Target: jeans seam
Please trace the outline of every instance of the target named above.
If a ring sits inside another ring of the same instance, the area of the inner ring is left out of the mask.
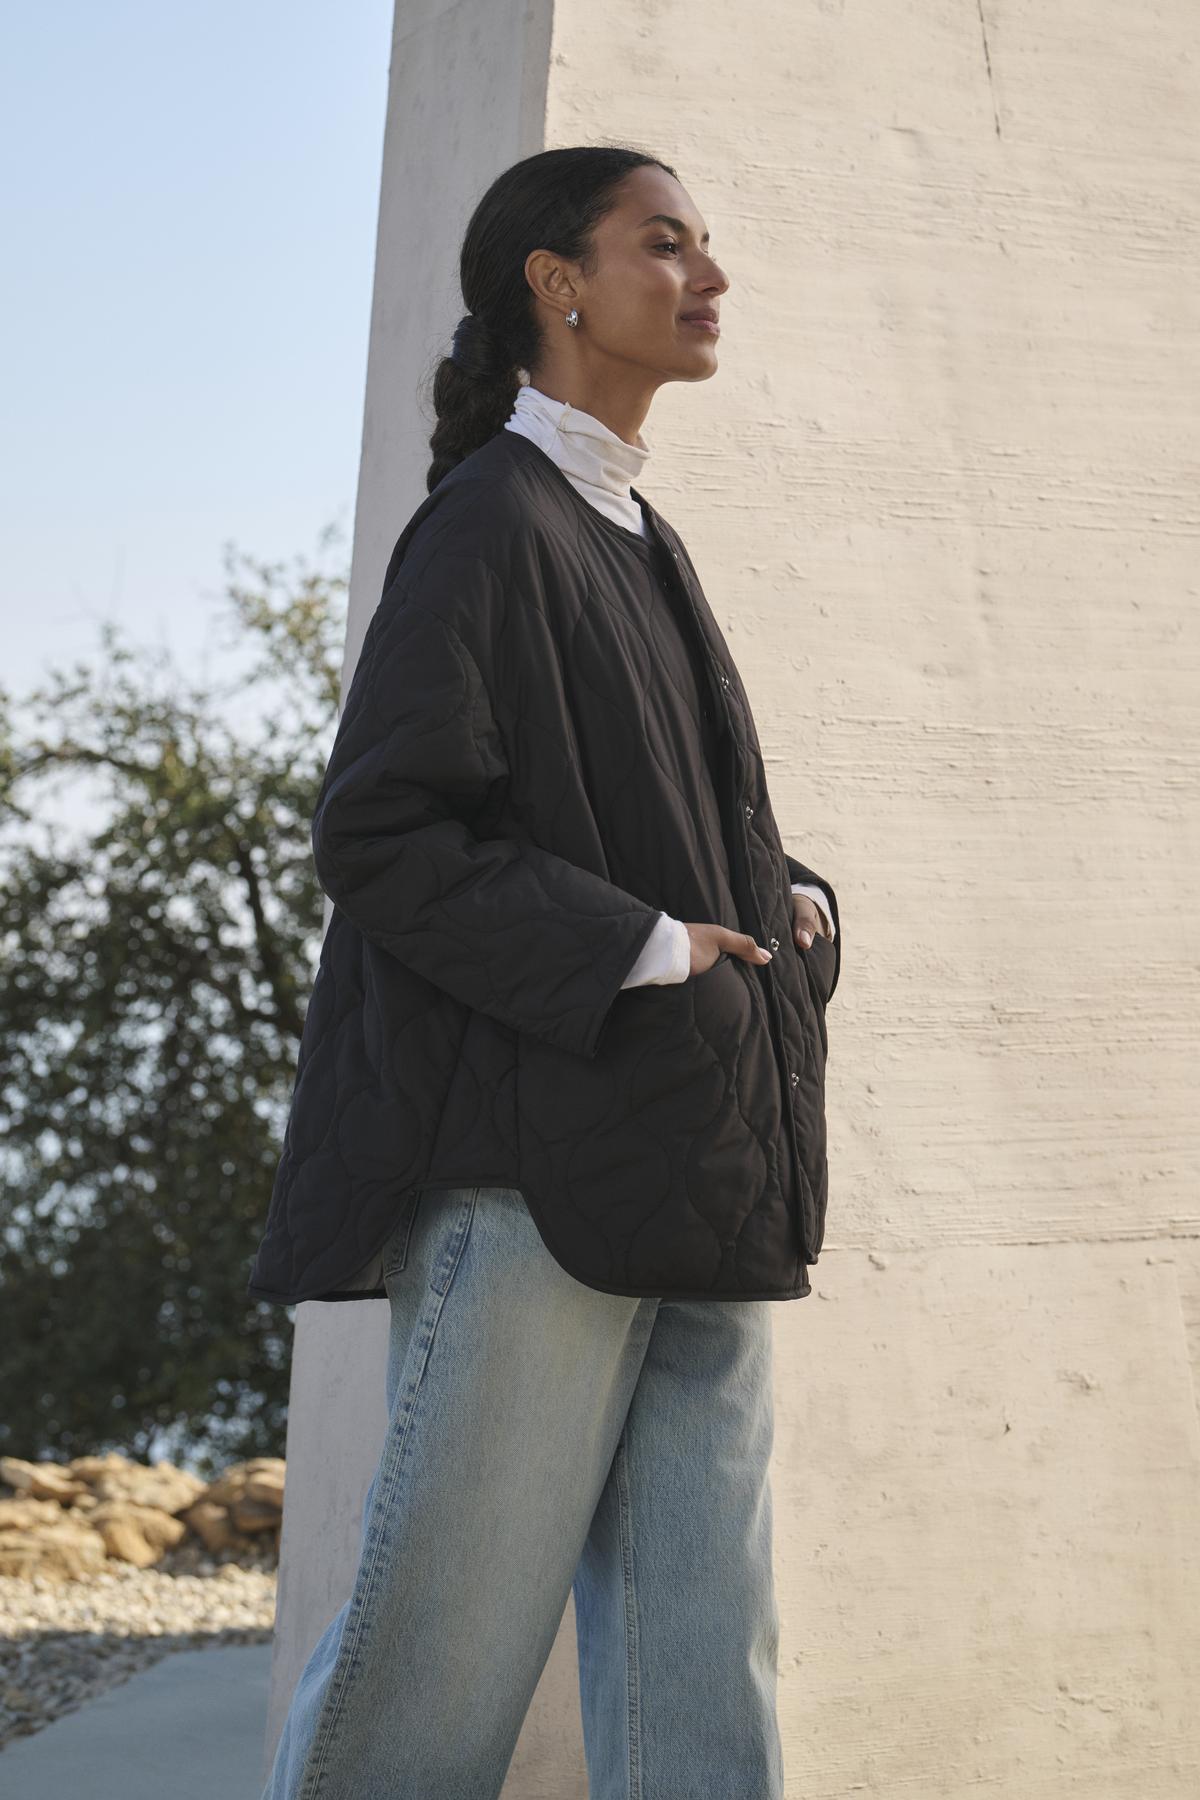
[[[385,1533],[381,1531],[376,1537],[362,1581],[360,1606],[349,1615],[321,1714],[329,1707],[329,1718],[319,1738],[315,1734],[308,1760],[312,1761],[311,1771],[306,1769],[298,1800],[315,1800],[325,1772],[348,1681],[362,1637],[363,1629]],[[431,1281],[428,1294],[437,1301],[426,1323],[420,1348],[421,1362],[406,1396],[407,1414],[400,1437],[393,1448],[388,1478],[382,1492],[390,1509],[399,1481],[438,1326],[470,1229],[479,1189],[470,1189],[470,1203],[454,1241],[445,1287],[440,1289]]]
[[[639,1649],[630,1501],[627,1465],[627,1433],[623,1430],[617,1452],[616,1484],[624,1593],[624,1617],[626,1652],[628,1744],[629,1750],[629,1800],[641,1800],[641,1730]]]

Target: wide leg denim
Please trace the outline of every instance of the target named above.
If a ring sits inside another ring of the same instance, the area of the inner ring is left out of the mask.
[[[572,1589],[576,1607],[580,1692],[590,1800],[781,1800],[784,1779],[776,1713],[778,1622],[772,1571],[772,1514],[768,1467],[773,1438],[771,1310],[761,1301],[680,1302],[606,1295],[573,1279],[546,1250],[519,1190],[466,1186],[419,1196],[385,1246],[385,1282],[391,1311],[385,1444],[364,1505],[360,1560],[351,1596],[317,1641],[293,1694],[263,1800],[496,1800]]]

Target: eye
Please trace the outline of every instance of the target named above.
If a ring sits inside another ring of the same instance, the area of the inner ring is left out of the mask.
[[[678,249],[678,244],[673,240],[665,240],[656,244],[654,248],[663,248]]]

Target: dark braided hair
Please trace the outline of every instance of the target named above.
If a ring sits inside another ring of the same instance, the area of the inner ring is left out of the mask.
[[[523,374],[535,367],[542,340],[533,292],[525,276],[525,261],[533,249],[543,248],[581,264],[586,274],[595,268],[593,230],[615,203],[620,182],[637,166],[656,166],[677,179],[675,170],[655,156],[627,146],[588,145],[544,150],[513,164],[493,181],[471,215],[460,253],[460,284],[467,311],[455,331],[452,352],[440,359],[432,378],[432,401],[437,420],[429,441],[433,459],[426,474],[428,493],[455,466],[501,430],[512,412]]]

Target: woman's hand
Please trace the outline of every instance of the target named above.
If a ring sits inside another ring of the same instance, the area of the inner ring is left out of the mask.
[[[691,963],[690,974],[694,976],[706,971],[714,965],[722,953],[760,964],[771,960],[771,952],[758,945],[752,937],[712,923],[684,923],[691,942]]]
[[[832,941],[832,934],[820,909],[809,896],[794,893],[792,897],[793,903],[793,937],[797,945],[804,948],[811,946],[815,935],[819,933]]]

